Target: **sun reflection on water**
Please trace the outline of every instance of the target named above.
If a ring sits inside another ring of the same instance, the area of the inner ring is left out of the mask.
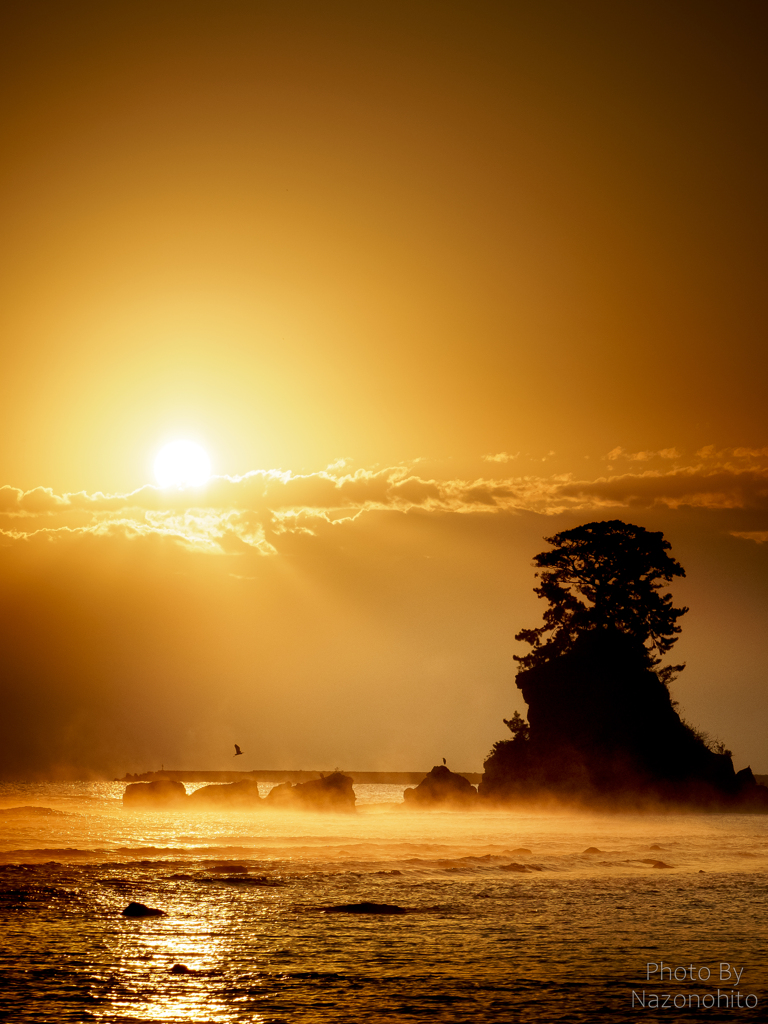
[[[115,932],[112,953],[116,974],[110,995],[110,1009],[99,1014],[104,1019],[113,1019],[115,1014],[146,1021],[200,1021],[211,1022],[231,1020],[232,1006],[225,989],[210,982],[221,977],[231,965],[233,937],[225,906],[220,909],[210,903],[200,904],[191,899],[177,899],[168,903],[169,916],[164,918],[121,922],[122,926]],[[178,964],[185,969],[180,974],[172,971]],[[260,1020],[260,1016],[250,1016],[250,1020]]]

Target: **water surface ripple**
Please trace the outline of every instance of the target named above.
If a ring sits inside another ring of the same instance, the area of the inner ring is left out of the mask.
[[[266,1022],[391,1021],[563,1022],[684,1020],[765,1021],[768,818],[754,815],[594,815],[519,812],[409,813],[395,808],[403,787],[357,787],[362,808],[355,815],[122,811],[118,784],[0,785],[0,1015],[13,1022]],[[363,902],[394,904],[409,912],[384,916],[324,912],[327,907]],[[132,900],[165,911],[163,918],[127,919],[120,912]],[[648,963],[679,971],[660,980]],[[654,1008],[652,994],[671,1003]]]

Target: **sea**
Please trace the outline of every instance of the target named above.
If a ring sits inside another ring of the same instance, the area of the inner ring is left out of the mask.
[[[598,814],[551,808],[420,812],[402,807],[403,786],[356,785],[358,810],[348,814],[123,809],[119,782],[47,784],[0,783],[0,1018],[12,1022],[98,1022],[102,1024],[392,1022],[542,1022],[767,1021],[768,1013],[768,816],[753,814]],[[121,913],[131,901],[164,911],[164,916],[135,919]],[[386,905],[403,913],[328,912],[361,904]]]

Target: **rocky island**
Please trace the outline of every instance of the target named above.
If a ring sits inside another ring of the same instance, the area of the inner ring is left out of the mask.
[[[660,665],[681,633],[677,620],[689,609],[673,607],[671,596],[659,592],[672,578],[686,575],[680,565],[667,554],[670,546],[662,535],[619,521],[590,523],[547,539],[554,549],[537,555],[534,564],[541,570],[536,593],[548,602],[542,627],[521,631],[516,638],[531,645],[531,653],[521,657],[516,682],[528,706],[528,722],[517,713],[506,723],[513,737],[496,743],[486,763],[479,796],[490,802],[553,799],[599,806],[648,807],[661,805],[700,809],[768,811],[768,788],[758,785],[749,767],[735,773],[730,752],[681,719],[668,687],[684,665]]]

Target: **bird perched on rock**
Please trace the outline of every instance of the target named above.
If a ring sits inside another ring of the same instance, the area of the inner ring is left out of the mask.
[[[234,743],[236,753],[232,756],[238,756],[243,754],[243,753],[238,744]]]

